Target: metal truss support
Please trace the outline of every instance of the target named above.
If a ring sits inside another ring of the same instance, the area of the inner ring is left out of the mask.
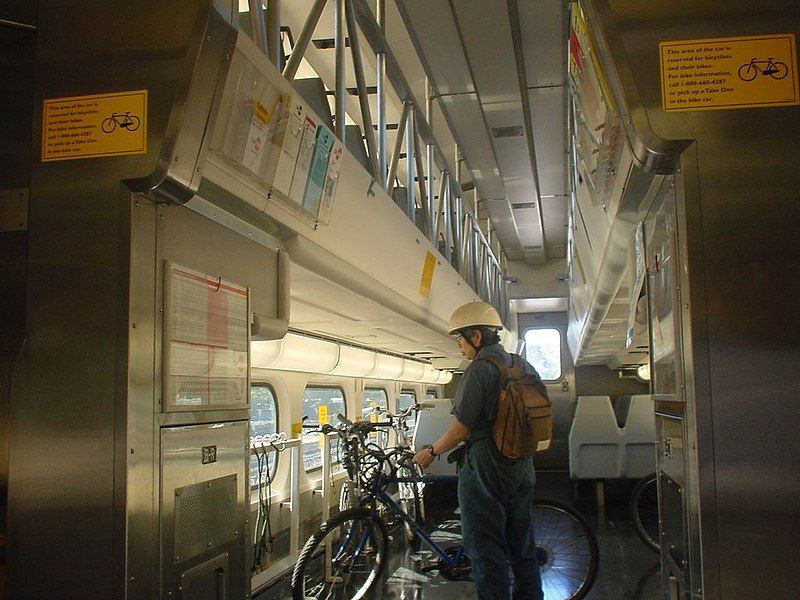
[[[394,179],[387,177],[388,160],[387,153],[387,125],[386,108],[387,104],[386,89],[386,52],[376,52],[376,75],[377,109],[377,145],[378,167],[381,184],[385,190],[390,190]],[[386,28],[385,0],[376,0],[376,23],[385,38]],[[398,135],[402,136],[398,129]]]
[[[356,85],[365,138],[367,143],[368,157],[373,177],[382,185],[383,175],[378,169],[376,145],[364,71],[358,29],[353,13],[352,0],[345,0],[347,31],[349,37],[354,70],[356,79]]]
[[[347,97],[345,57],[346,53],[346,29],[345,0],[335,0],[334,27],[335,33],[335,133],[342,143],[346,143],[346,101]]]
[[[280,71],[282,68],[283,55],[280,30],[281,28],[281,18],[280,14],[281,0],[268,0],[267,7],[266,30],[266,36],[268,53],[268,57]]]
[[[293,80],[295,76],[321,16],[327,0],[317,0],[308,15],[305,24],[288,60],[283,72],[284,77],[289,81]]]
[[[386,188],[389,192],[394,186],[394,182],[397,172],[398,165],[401,152],[403,139],[407,128],[407,124],[411,113],[412,103],[405,100],[398,126],[394,147],[389,164],[389,168],[386,183]]]
[[[267,35],[262,0],[249,0],[248,2],[252,31],[252,37],[257,46],[265,56],[269,57]]]

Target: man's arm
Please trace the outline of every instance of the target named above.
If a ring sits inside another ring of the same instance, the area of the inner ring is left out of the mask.
[[[446,452],[453,448],[466,439],[469,430],[465,425],[456,419],[444,433],[432,444],[434,453],[430,451],[429,445],[418,451],[412,461],[423,468],[427,468],[432,462],[435,456]]]

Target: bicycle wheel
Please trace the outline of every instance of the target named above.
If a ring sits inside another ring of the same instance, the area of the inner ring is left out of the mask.
[[[126,120],[124,128],[130,131],[136,131],[139,127],[141,123],[141,119],[135,115],[129,115]]]
[[[319,531],[308,539],[299,556],[292,575],[292,600],[324,599],[329,600],[356,600],[365,598],[382,574],[388,554],[387,534],[384,524],[367,509],[355,508],[340,513],[322,524]]]
[[[786,64],[780,61],[776,61],[772,63],[769,75],[774,79],[780,80],[786,77],[788,73],[788,69]]]
[[[756,77],[758,72],[756,67],[751,63],[747,63],[740,66],[738,70],[738,75],[741,80],[746,82],[754,80]]]
[[[101,122],[101,130],[105,133],[109,133],[113,132],[117,125],[116,120],[112,117],[108,117]]]
[[[398,482],[399,494],[399,504],[402,509],[420,528],[424,528],[425,518],[423,495],[424,484],[420,482]],[[423,475],[419,465],[414,465],[414,468],[406,466],[398,468],[398,478],[405,479],[409,479],[416,478],[421,479]],[[403,519],[404,536],[409,543],[415,542],[418,536],[409,522]]]
[[[548,499],[536,499],[533,503],[534,535],[537,545],[537,555],[545,600],[577,600],[585,597],[594,582],[597,574],[599,558],[597,539],[586,522],[577,512],[563,504]]]
[[[653,473],[638,481],[634,487],[629,500],[629,510],[635,530],[644,543],[655,552],[660,552],[659,523],[657,483],[657,475]]]

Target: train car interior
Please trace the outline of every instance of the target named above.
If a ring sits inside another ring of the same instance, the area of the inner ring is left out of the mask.
[[[797,47],[800,4],[792,0],[672,0],[161,0],[103,1],[5,0],[0,12],[0,600],[466,599],[476,597],[468,555],[462,552],[457,459],[444,453],[423,470],[410,459],[453,425],[453,400],[469,364],[450,328],[451,314],[465,303],[484,302],[499,316],[501,345],[534,365],[553,406],[550,450],[535,454],[534,538],[545,600],[796,600],[800,595],[799,309],[800,82]]]

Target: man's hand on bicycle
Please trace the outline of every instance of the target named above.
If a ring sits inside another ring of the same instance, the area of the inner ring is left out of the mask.
[[[434,447],[431,445],[426,445],[414,455],[413,462],[424,469],[431,465],[434,459],[439,455],[435,453]]]

